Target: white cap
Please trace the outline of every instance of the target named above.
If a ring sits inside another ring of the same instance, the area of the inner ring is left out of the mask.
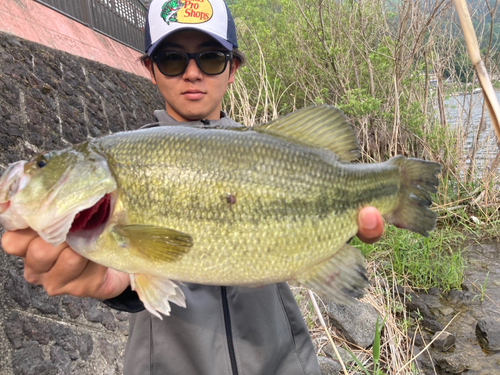
[[[230,51],[237,47],[236,29],[234,21],[224,0],[154,0],[149,4],[148,15],[146,20],[145,41],[145,52],[150,56],[155,49],[163,40],[167,36],[176,31],[184,29],[193,29],[201,31],[213,37],[225,48]]]

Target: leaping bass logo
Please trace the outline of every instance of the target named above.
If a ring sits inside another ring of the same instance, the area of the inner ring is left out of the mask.
[[[168,25],[173,22],[188,24],[194,24],[206,22],[212,18],[213,12],[212,6],[209,0],[171,0],[164,3],[162,7],[161,16]]]

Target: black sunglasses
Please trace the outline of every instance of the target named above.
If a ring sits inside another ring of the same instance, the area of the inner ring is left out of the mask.
[[[153,56],[153,60],[162,74],[166,76],[177,76],[184,73],[189,63],[189,59],[194,59],[198,67],[204,74],[211,75],[219,75],[226,69],[227,63],[233,56],[232,52],[228,51],[224,52],[218,51],[207,51],[205,52],[194,53],[174,52],[161,52],[158,54]]]

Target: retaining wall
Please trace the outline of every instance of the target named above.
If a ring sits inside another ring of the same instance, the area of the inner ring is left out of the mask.
[[[146,123],[154,121],[153,110],[164,108],[163,99],[148,79],[16,37],[11,34],[0,33],[0,174],[11,162],[31,157],[37,152],[58,149],[95,137],[118,131],[134,129]],[[0,374],[38,375],[43,374],[121,374],[123,353],[128,329],[128,314],[108,309],[99,301],[88,298],[82,299],[68,296],[48,297],[42,288],[30,285],[23,279],[23,261],[0,252]]]

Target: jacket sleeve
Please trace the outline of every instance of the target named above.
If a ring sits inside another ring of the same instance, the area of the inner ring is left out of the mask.
[[[130,285],[124,292],[115,298],[109,299],[103,301],[106,305],[114,309],[131,313],[139,312],[145,309],[144,305],[140,300],[136,292],[132,290]]]

